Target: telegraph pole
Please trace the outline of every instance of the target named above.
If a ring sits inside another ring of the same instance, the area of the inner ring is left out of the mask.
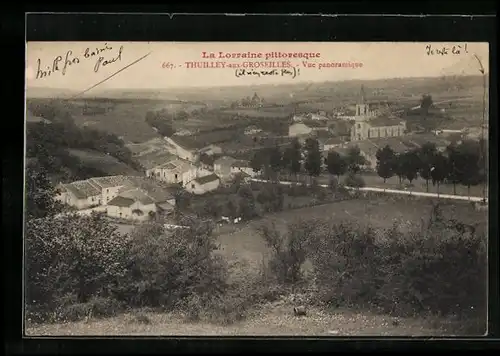
[[[483,201],[486,202],[487,196],[486,189],[487,191],[487,183],[488,179],[487,174],[487,169],[488,163],[486,157],[485,137],[486,121],[486,76],[484,68],[480,59],[475,53],[474,56],[478,62],[480,67],[479,71],[481,72],[483,80],[483,105],[482,122],[481,135],[482,141],[480,147],[480,152],[482,156],[484,163],[484,171],[483,196]]]

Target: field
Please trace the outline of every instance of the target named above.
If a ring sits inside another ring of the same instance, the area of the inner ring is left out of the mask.
[[[84,165],[90,168],[94,168],[106,173],[109,175],[139,175],[141,174],[124,163],[111,156],[95,151],[91,150],[87,150],[69,149],[69,153],[74,156],[80,159]]]

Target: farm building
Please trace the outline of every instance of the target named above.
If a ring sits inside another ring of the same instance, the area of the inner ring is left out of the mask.
[[[105,211],[108,216],[118,218],[129,220],[144,221],[151,219],[157,211],[157,207],[153,199],[141,190],[136,188],[124,191],[110,201],[108,203]]]
[[[233,162],[234,163],[238,161],[234,158],[229,156],[224,156],[214,161],[214,171],[217,176],[223,181],[228,181],[231,177],[232,170],[231,170]]]
[[[249,162],[244,160],[239,160],[232,163],[230,170],[231,170],[231,175],[235,176],[233,175],[240,173],[244,173],[249,176],[252,177],[256,175],[257,173],[253,171],[253,170],[250,166]]]
[[[215,190],[219,187],[220,183],[219,177],[215,174],[211,174],[209,175],[197,178],[188,183],[185,188],[189,193],[200,195]]]
[[[316,131],[328,131],[328,126],[322,122],[318,121],[310,121],[306,122],[298,122],[293,124],[289,126],[289,130],[288,135],[290,137],[296,137],[310,134]]]
[[[161,181],[172,184],[178,183],[184,186],[189,182],[195,178],[198,177],[211,174],[210,171],[185,160],[177,159],[154,168],[149,171],[149,176]]]
[[[176,159],[178,157],[167,151],[156,151],[141,155],[136,157],[136,159],[141,165],[145,170],[145,175],[149,177],[155,168],[162,165],[167,163]]]
[[[101,189],[95,185],[86,180],[82,181],[77,181],[67,184],[59,184],[57,187],[59,193],[55,198],[60,202],[72,206],[80,210],[96,206],[101,204],[102,196]]]
[[[344,145],[344,141],[342,138],[338,137],[334,137],[327,139],[323,144],[323,150],[328,151],[332,149],[338,147],[342,147],[340,146]]]
[[[123,202],[124,199],[135,199],[139,201],[135,206],[142,204],[146,206],[149,198],[154,204],[167,204],[171,206],[175,206],[175,199],[171,192],[164,189],[146,178],[134,176],[111,176],[105,177],[92,178],[84,181],[79,181],[67,184],[59,184],[60,193],[55,199],[81,210],[99,206],[106,209],[109,204],[118,197],[123,198],[117,200]],[[111,216],[119,217],[119,211],[125,219],[131,214],[126,215],[125,210],[117,210],[113,208],[109,211],[117,213]],[[135,215],[134,218],[141,219]],[[118,204],[115,200],[113,204]],[[150,207],[146,207],[150,212]],[[132,205],[126,205],[133,207]]]

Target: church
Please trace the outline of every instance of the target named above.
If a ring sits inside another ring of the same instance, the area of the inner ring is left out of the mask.
[[[387,116],[380,116],[378,112],[371,109],[370,105],[367,101],[363,85],[361,88],[354,119],[354,123],[351,129],[351,141],[359,141],[374,138],[378,138],[404,136],[406,132],[406,122],[403,120],[395,117]]]

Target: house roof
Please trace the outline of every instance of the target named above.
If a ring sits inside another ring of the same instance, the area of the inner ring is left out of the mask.
[[[175,208],[174,205],[171,204],[167,202],[165,202],[157,204],[158,207],[163,210],[171,210]]]
[[[176,174],[174,173],[180,174],[188,171],[193,168],[194,168],[194,165],[189,162],[183,160],[177,159],[174,160],[166,163],[156,168],[164,169],[168,170],[170,172]]]
[[[205,176],[194,179],[198,184],[203,185],[220,179],[219,178],[216,174],[211,174],[206,176]]]
[[[154,168],[173,160],[176,159],[176,156],[166,151],[157,151],[141,155],[136,157],[136,159],[144,168],[149,169]]]
[[[340,148],[335,148],[331,150],[334,151],[338,153],[343,156],[347,156],[349,151],[347,148],[342,148],[338,147]]]
[[[386,117],[380,116],[382,117],[377,117],[372,119],[367,122],[370,126],[374,127],[395,126],[399,125],[401,124],[403,120],[398,118]]]
[[[107,203],[107,205],[122,207],[128,207],[132,205],[135,202],[134,199],[122,197],[123,196],[117,196]]]
[[[308,121],[302,121],[304,122],[302,123],[311,128],[316,128],[327,127],[327,126],[324,122],[311,120],[306,120]]]
[[[159,185],[154,181],[150,179],[142,177],[133,177],[134,186],[140,189],[148,195],[152,199],[157,203],[161,203],[165,202],[169,200],[175,199],[174,194],[170,191],[164,188]],[[123,189],[126,190],[126,188]]]
[[[119,193],[119,197],[130,199],[134,201],[134,202],[138,201],[142,204],[147,205],[155,203],[153,199],[149,196],[142,190],[138,188],[132,188]]]
[[[231,164],[231,167],[250,167],[249,162],[244,160],[238,160]]]
[[[63,184],[62,187],[74,195],[79,199],[84,199],[101,194],[101,190],[94,184],[93,184],[87,180],[83,180],[81,181],[77,181],[67,184]]]
[[[96,185],[101,188],[106,188],[122,186],[130,184],[130,179],[126,176],[119,175],[115,176],[107,176],[94,178],[90,178],[88,181]]]

